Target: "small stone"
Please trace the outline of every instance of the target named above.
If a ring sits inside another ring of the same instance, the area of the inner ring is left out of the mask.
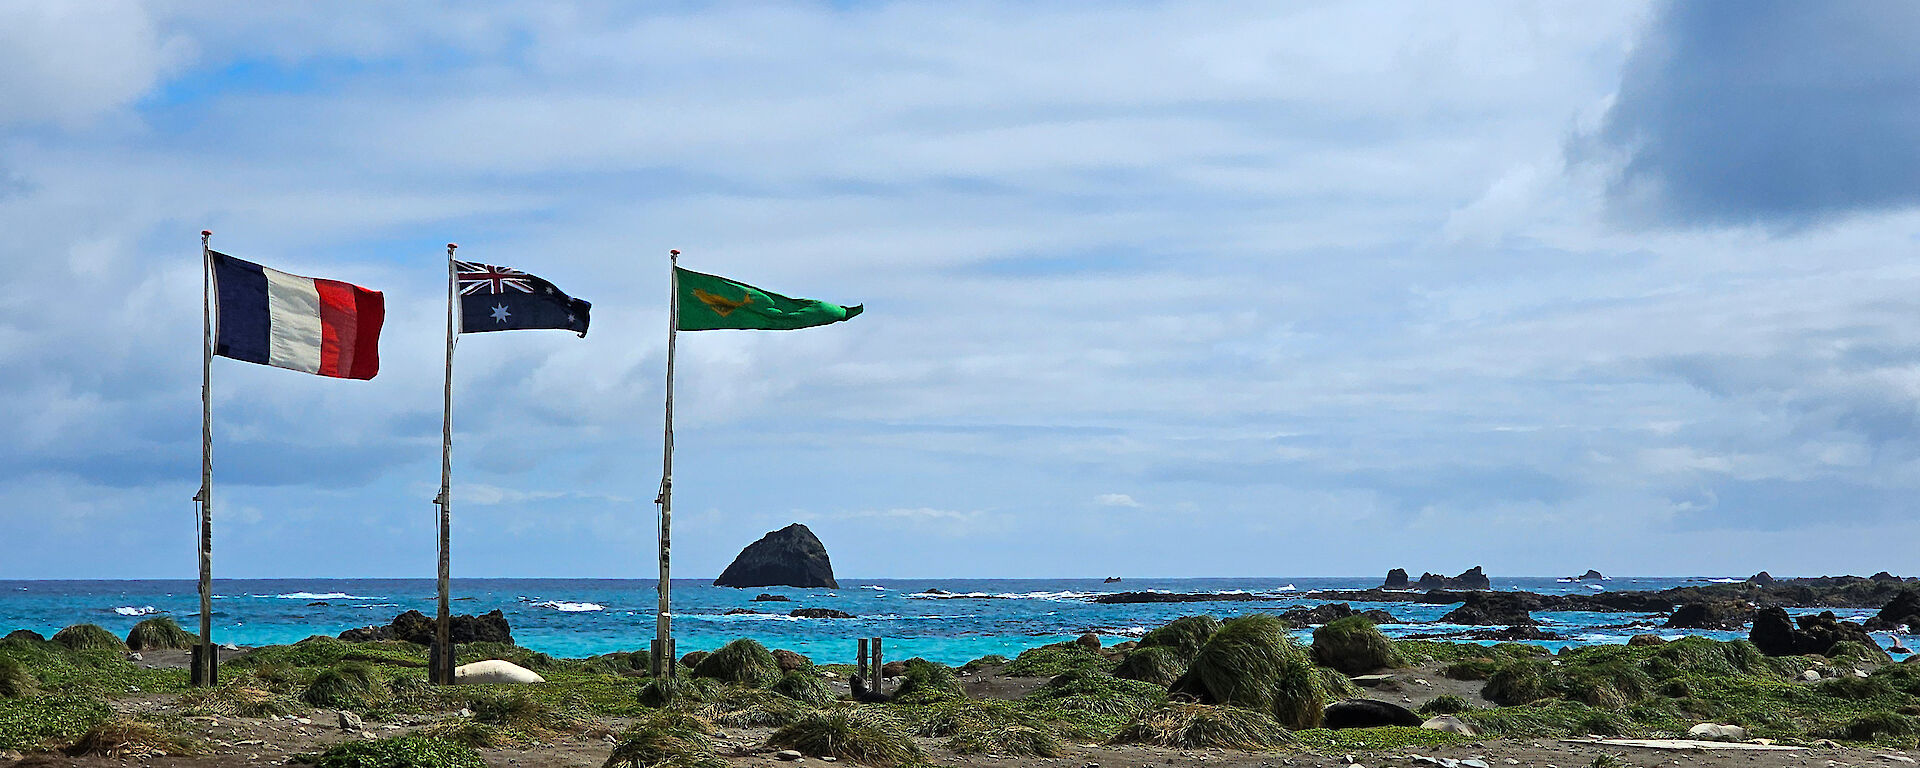
[[[1913,758],[1901,755],[1889,754],[1881,754],[1877,757],[1890,761],[1908,764],[1913,764],[1917,761]]]
[[[128,661],[139,661],[143,660],[142,654],[138,652],[129,652],[126,657]]]
[[[365,730],[364,722],[360,716],[350,711],[342,710],[337,712],[338,725],[341,730],[351,732]]]
[[[457,717],[470,718],[473,716],[473,712],[469,709],[463,708],[456,713]]]
[[[1463,768],[1491,768],[1486,762],[1478,759],[1464,759],[1459,761],[1459,765]]]
[[[306,725],[311,725],[313,721],[309,718],[301,717],[296,720],[299,724]]]
[[[1869,677],[1868,673],[1862,670],[1857,670],[1857,669],[1853,671],[1853,675],[1858,678],[1864,679]]]
[[[775,753],[776,758],[783,761],[797,761],[802,758],[802,754],[797,751],[789,749],[790,750],[781,750]]]
[[[830,762],[828,763],[837,762],[838,758],[833,756],[822,756],[817,758],[824,762]]]
[[[1801,680],[1811,682],[1821,680],[1821,676],[1818,671],[1809,669],[1803,672],[1801,676]]]

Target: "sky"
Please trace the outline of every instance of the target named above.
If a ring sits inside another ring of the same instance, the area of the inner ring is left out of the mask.
[[[594,304],[590,334],[532,331],[463,337],[455,358],[454,575],[646,578],[654,575],[670,248],[690,267],[793,295],[866,306],[854,321],[796,332],[686,332],[678,343],[674,574],[710,578],[763,532],[804,521],[823,539],[842,577],[1351,576],[1483,567],[1498,575],[1914,573],[1920,474],[1920,135],[1920,4],[1880,2],[748,3],[248,3],[105,1],[0,5],[0,358],[0,578],[193,578],[199,447],[200,229],[235,257],[384,291],[389,308],[378,378],[351,382],[216,358],[212,373],[216,577],[432,577],[435,561],[446,253],[529,271]]]

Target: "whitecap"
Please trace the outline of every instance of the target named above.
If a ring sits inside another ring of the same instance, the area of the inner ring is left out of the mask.
[[[344,599],[387,599],[382,597],[359,596],[341,592],[318,593],[304,592],[269,595],[249,595],[253,597],[284,599],[315,600]]]
[[[375,604],[366,604],[354,606],[352,607],[367,608],[400,607],[399,604],[391,603],[379,603]]]
[[[113,609],[116,614],[127,616],[141,616],[157,614],[163,612],[153,606],[145,606],[137,607],[127,606],[125,607],[117,607]]]
[[[882,586],[872,585],[862,585],[861,588],[874,590],[881,591],[888,591],[888,588]]]
[[[1587,584],[1586,587],[1590,589],[1599,590],[1603,590],[1606,588],[1602,585],[1596,584]]]
[[[546,602],[535,603],[532,607],[539,607],[550,608],[564,612],[589,612],[606,610],[604,606],[598,604],[582,602],[544,601]]]
[[[1732,578],[1714,578],[1705,580],[1711,583],[1720,583],[1724,584],[1743,583],[1747,580],[1744,579]]]

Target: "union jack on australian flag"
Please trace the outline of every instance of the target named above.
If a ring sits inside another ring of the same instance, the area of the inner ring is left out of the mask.
[[[471,262],[454,260],[461,306],[461,333],[530,329],[571,329],[584,338],[588,328],[590,303],[569,296],[544,279],[514,269]]]

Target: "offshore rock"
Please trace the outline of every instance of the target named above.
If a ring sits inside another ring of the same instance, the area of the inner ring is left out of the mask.
[[[1663,626],[1667,628],[1705,629],[1712,630],[1737,630],[1744,627],[1751,614],[1751,607],[1744,603],[1733,601],[1715,601],[1709,602],[1689,603],[1678,608]]]
[[[1749,638],[1762,653],[1769,656],[1810,655],[1827,655],[1834,645],[1841,642],[1854,642],[1874,651],[1880,647],[1861,625],[1838,620],[1834,613],[1827,611],[1817,615],[1800,616],[1790,621],[1784,609],[1773,607],[1756,612]]]
[[[1594,569],[1588,569],[1582,576],[1574,577],[1574,581],[1600,581],[1606,578],[1602,573]]]
[[[1771,586],[1775,583],[1775,579],[1766,571],[1761,571],[1750,577],[1746,581],[1747,584],[1752,586],[1767,587]]]
[[[790,617],[807,618],[851,619],[856,617],[846,612],[828,608],[802,608],[793,610],[788,614]]]
[[[1491,590],[1490,579],[1484,574],[1481,566],[1476,566],[1455,577],[1450,578],[1436,573],[1424,573],[1416,585],[1420,588],[1430,590]]]
[[[1920,629],[1920,593],[1912,590],[1904,590],[1882,607],[1878,614],[1865,621],[1865,629],[1877,631],[1898,631],[1903,624],[1910,630]]]
[[[1407,573],[1404,569],[1398,568],[1394,568],[1389,571],[1381,588],[1388,589],[1403,590],[1410,588],[1410,581]]]
[[[1462,605],[1441,617],[1441,623],[1488,626],[1497,625],[1506,626],[1533,625],[1537,622],[1529,615],[1527,599],[1515,593],[1470,592],[1466,594]]]
[[[805,525],[795,523],[779,530],[771,532],[745,548],[713,583],[717,586],[741,588],[774,586],[838,588],[825,547]]]
[[[1357,613],[1348,603],[1330,603],[1309,608],[1297,607],[1283,612],[1279,614],[1282,619],[1297,627],[1323,625],[1339,619],[1358,614],[1363,615],[1376,624],[1392,624],[1400,622],[1386,611],[1375,609]]]
[[[401,640],[423,645],[432,645],[435,637],[435,620],[416,610],[410,610],[399,615],[386,627],[374,626],[344,631],[339,635],[339,639],[352,642],[362,642],[384,640]],[[460,644],[478,642],[497,642],[514,645],[509,625],[502,612],[497,609],[479,616],[450,616],[450,636],[453,643]]]

